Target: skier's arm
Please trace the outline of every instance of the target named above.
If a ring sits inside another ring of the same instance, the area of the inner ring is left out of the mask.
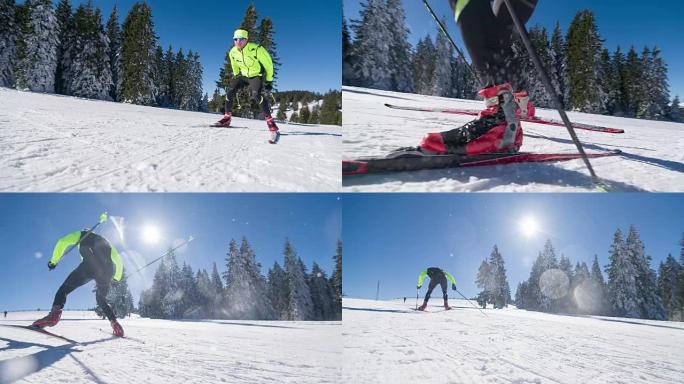
[[[418,278],[417,288],[420,289],[422,286],[424,280],[427,275],[427,270],[425,270],[421,272]]]
[[[66,235],[58,240],[54,248],[50,264],[55,265],[58,263],[64,254],[65,251],[69,246],[77,244],[80,239],[81,231],[76,231]]]
[[[115,247],[111,246],[111,259],[115,266],[115,272],[113,278],[117,282],[121,280],[123,271],[123,264],[121,259]]]
[[[272,82],[273,80],[274,72],[272,60],[271,56],[265,48],[260,45],[257,49],[257,57],[258,61],[262,64],[266,72],[266,82]]]
[[[454,21],[458,22],[460,16],[463,11],[470,1],[471,0],[450,0],[449,2],[451,7],[454,11]]]
[[[452,283],[452,289],[455,290],[456,290],[456,285],[454,277],[446,271],[444,272],[449,281]]]

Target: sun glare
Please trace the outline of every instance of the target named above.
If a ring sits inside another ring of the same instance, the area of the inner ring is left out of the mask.
[[[535,235],[538,231],[539,230],[537,222],[534,217],[530,216],[526,216],[520,223],[520,229],[525,236],[530,237]]]
[[[156,244],[160,239],[160,233],[159,228],[154,225],[150,224],[147,224],[143,229],[142,235],[145,242],[151,244]]]

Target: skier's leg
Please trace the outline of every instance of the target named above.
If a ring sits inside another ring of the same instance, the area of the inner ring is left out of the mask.
[[[85,263],[81,263],[67,278],[57,291],[54,299],[52,308],[49,314],[33,323],[33,326],[42,328],[44,327],[56,325],[60,320],[63,308],[65,304],[67,295],[77,288],[92,280],[92,277],[90,269]]]
[[[229,86],[226,96],[224,117],[213,125],[217,126],[230,127],[232,114],[233,102],[238,90],[245,86],[246,82],[245,77],[239,76],[232,80]]]
[[[439,281],[443,294],[444,306],[445,309],[450,309],[448,302],[447,285],[447,281],[446,276],[442,276],[442,277]]]
[[[116,321],[115,315],[112,309],[108,303],[107,304],[106,298],[110,288],[110,284],[111,274],[109,277],[99,278],[96,281],[96,301],[98,305],[102,310],[106,317],[111,321]]]

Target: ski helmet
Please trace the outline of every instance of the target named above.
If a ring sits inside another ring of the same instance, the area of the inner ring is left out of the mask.
[[[236,29],[234,33],[233,39],[237,39],[241,38],[248,39],[249,36],[247,31],[243,29]]]

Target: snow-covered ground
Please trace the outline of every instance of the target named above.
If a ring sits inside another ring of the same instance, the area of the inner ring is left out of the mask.
[[[414,311],[415,298],[407,298],[405,305],[401,300],[379,301],[347,298],[343,300],[343,378],[345,383],[537,383],[621,383],[668,384],[684,382],[684,323],[604,317],[555,315],[508,308],[500,310],[485,309],[486,316],[463,300],[450,300],[452,311],[443,311],[441,298],[432,297],[427,313]]]
[[[625,129],[625,134],[609,134],[577,130],[577,134],[587,152],[598,152],[616,149],[623,150],[623,155],[590,160],[598,176],[612,185],[616,191],[684,191],[684,124],[612,117],[579,113],[568,113],[571,121]],[[381,156],[398,147],[417,146],[425,133],[444,131],[458,127],[469,121],[472,117],[441,113],[433,113],[388,109],[384,103],[406,106],[445,107],[481,110],[482,101],[460,100],[349,87],[343,87],[343,118],[344,124],[343,159],[352,159],[365,156]],[[343,178],[343,191],[397,191],[420,192],[428,191],[555,192],[589,191],[593,189],[590,176],[581,159],[566,162],[504,165],[458,169],[436,170],[347,177]],[[565,128],[523,122],[525,136],[521,152],[578,152]],[[537,115],[546,118],[560,119],[555,110],[537,109]]]
[[[341,322],[228,321],[178,321],[129,318],[120,321],[130,339],[113,338],[108,321],[94,318],[93,312],[65,312],[61,323],[47,330],[78,341],[80,345],[71,345],[59,339],[28,330],[0,326],[0,383],[18,382],[27,383],[214,383],[338,383],[341,376]],[[0,318],[0,324],[30,324],[31,320],[44,316],[46,312],[10,312],[6,318]]]
[[[233,118],[233,128],[212,128],[208,126],[220,119],[219,115],[166,109],[25,92],[0,87],[0,191],[49,191],[146,192],[151,191],[174,192],[178,191],[225,192],[322,192],[339,191],[341,183],[341,144],[342,128],[337,126],[308,126],[280,124],[282,135],[279,145],[267,144],[269,135],[265,121]]]

